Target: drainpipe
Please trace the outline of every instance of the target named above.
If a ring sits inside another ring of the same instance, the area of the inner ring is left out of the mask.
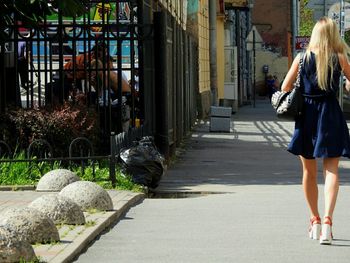
[[[297,33],[297,0],[292,0],[292,9],[291,16],[292,26],[292,57],[294,58],[296,54],[295,43],[295,41]]]
[[[340,3],[340,34],[342,39],[344,39],[345,35],[345,12],[344,8],[345,8],[344,4],[344,0],[341,0]],[[340,88],[339,91],[339,103],[342,109],[343,109],[344,104],[343,103],[343,88]],[[344,82],[343,78],[343,74],[342,73],[340,80],[340,87],[343,87]]]
[[[218,101],[217,86],[217,53],[216,51],[217,47],[217,43],[216,39],[217,35],[216,28],[216,0],[209,0],[209,34],[209,39],[210,61],[210,77],[211,99],[213,107],[218,105],[217,99]]]

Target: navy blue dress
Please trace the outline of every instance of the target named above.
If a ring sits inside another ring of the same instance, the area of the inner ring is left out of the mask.
[[[344,116],[337,99],[337,93],[339,89],[339,81],[341,74],[341,68],[337,57],[335,54],[333,60],[334,65],[333,80],[331,84],[331,75],[329,71],[329,89],[326,91],[321,90],[318,86],[317,80],[315,54],[311,52],[310,60],[304,59],[300,76],[300,84],[303,91],[304,101],[304,106],[303,113],[295,122],[295,130],[292,138],[287,150],[296,155],[300,155],[308,159],[346,156],[350,158],[350,141],[348,128]]]

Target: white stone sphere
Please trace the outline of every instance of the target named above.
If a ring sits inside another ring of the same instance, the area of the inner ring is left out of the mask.
[[[35,253],[32,246],[28,242],[22,241],[15,237],[15,233],[5,226],[0,226],[0,262],[20,262],[21,260],[26,262],[33,261],[37,260]]]
[[[32,208],[27,207],[25,208],[13,208],[5,210],[0,216],[0,225],[7,227],[16,233],[16,237],[21,241],[25,241],[32,244],[39,243],[45,243],[59,241],[59,234],[57,229],[53,221],[48,217],[39,211]]]
[[[27,206],[33,208],[43,213],[47,216],[54,221],[55,224],[65,224],[78,225],[85,224],[85,218],[82,209],[72,200],[68,198],[63,196],[59,196],[58,194],[47,194],[49,195],[44,195],[36,199]]]
[[[87,211],[90,209],[94,209],[102,211],[113,210],[113,204],[111,198],[106,190],[101,187],[95,183],[87,181],[79,181],[71,184],[62,189],[59,195],[67,197],[71,199],[80,206],[83,211]]]
[[[74,182],[79,181],[80,181],[80,179],[76,174],[69,170],[65,169],[56,169],[49,172],[42,176],[42,177],[39,181],[36,188],[37,191],[46,191],[57,192],[61,191],[64,187]]]

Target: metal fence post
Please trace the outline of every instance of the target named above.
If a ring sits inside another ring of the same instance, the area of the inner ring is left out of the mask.
[[[155,94],[156,116],[155,114],[156,122],[155,140],[161,153],[168,159],[170,154],[169,137],[173,138],[171,129],[173,124],[172,113],[173,88],[172,83],[174,81],[173,77],[172,66],[172,49],[173,41],[170,37],[172,32],[168,30],[168,18],[167,14],[164,10],[163,12],[154,12],[154,26],[155,50],[158,50],[155,54],[155,70],[157,78],[155,80],[155,88],[156,86]]]
[[[110,169],[109,173],[111,182],[112,182],[112,186],[115,187],[116,185],[116,171],[115,173],[116,165],[116,161],[117,163],[116,156],[116,146],[115,133],[113,132],[111,132],[110,139],[110,153],[111,151],[110,160]]]

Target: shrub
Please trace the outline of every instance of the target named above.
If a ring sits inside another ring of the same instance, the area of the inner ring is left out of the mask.
[[[21,149],[27,149],[30,143],[38,139],[45,139],[53,148],[54,156],[67,156],[69,145],[73,139],[80,136],[88,138],[94,145],[98,145],[98,123],[96,111],[90,108],[84,103],[76,103],[67,102],[63,106],[52,109],[20,109],[11,111],[0,117],[0,138],[9,143],[12,149],[17,145]]]

